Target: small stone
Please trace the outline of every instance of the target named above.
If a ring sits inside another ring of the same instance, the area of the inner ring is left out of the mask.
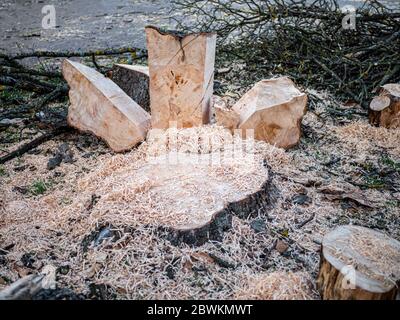
[[[266,227],[265,222],[263,219],[254,219],[250,224],[251,228],[257,233],[261,233],[266,231]]]
[[[61,163],[63,159],[62,155],[58,153],[57,153],[54,157],[50,158],[47,164],[47,168],[48,170],[52,170],[59,166]]]
[[[284,241],[280,240],[278,240],[276,244],[275,249],[281,254],[285,253],[288,249],[289,247]]]
[[[310,203],[311,201],[310,197],[306,196],[308,195],[299,194],[297,195],[296,195],[292,198],[292,202],[295,204],[301,205]]]

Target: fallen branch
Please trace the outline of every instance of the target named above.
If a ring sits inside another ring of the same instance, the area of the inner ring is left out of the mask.
[[[59,52],[51,51],[38,51],[25,53],[21,53],[13,55],[0,54],[0,58],[8,60],[18,60],[35,57],[38,58],[59,58],[82,57],[103,56],[114,55],[118,55],[126,53],[133,53],[137,54],[137,58],[144,57],[147,55],[146,50],[137,48],[129,47],[121,47],[123,48],[89,51],[85,51],[81,52],[77,51],[63,51]]]
[[[51,139],[61,134],[73,130],[69,127],[63,126],[64,127],[59,127],[52,131],[44,134],[25,144],[20,147],[16,150],[0,158],[0,164],[4,164],[4,163],[22,155],[31,150],[46,142]]]

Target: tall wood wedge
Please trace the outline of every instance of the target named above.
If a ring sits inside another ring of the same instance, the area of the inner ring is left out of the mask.
[[[369,120],[372,125],[380,126],[388,128],[400,128],[400,84],[385,84],[381,89],[378,96],[373,99],[370,104],[369,113]]]
[[[217,124],[224,127],[228,129],[233,133],[237,129],[239,124],[240,118],[238,113],[228,106],[228,102],[221,97],[213,95],[213,108],[216,125]]]
[[[198,126],[209,123],[211,116],[211,100],[213,91],[214,69],[216,38],[216,33],[203,33],[184,35],[172,32],[163,32],[156,28],[149,26],[146,30],[150,79],[150,99],[152,119],[152,128],[167,129],[172,121],[179,128]]]
[[[112,81],[93,69],[76,62],[68,60],[64,60],[62,69],[63,75],[70,87],[69,95],[70,101],[67,120],[68,124],[82,131],[88,131],[105,140],[112,150],[118,152],[127,151],[146,138],[146,134],[150,127],[150,115],[135,102],[120,88]]]
[[[398,287],[400,279],[400,242],[380,232],[370,229],[358,226],[347,225],[338,227],[323,238],[320,269],[317,281],[317,286],[323,299],[328,300],[394,300],[399,290]]]
[[[301,120],[306,111],[307,95],[298,90],[292,80],[286,77],[282,77],[274,79],[264,80],[259,82],[249,91],[233,106],[233,110],[237,112],[240,116],[240,120],[239,129],[242,129],[245,136],[247,130],[254,130],[254,138],[258,140],[262,140],[282,148],[288,148],[292,147],[298,143],[301,135]]]
[[[113,67],[111,79],[131,98],[146,111],[150,113],[150,105],[149,82],[149,70],[147,66],[132,65],[122,64],[117,64]]]

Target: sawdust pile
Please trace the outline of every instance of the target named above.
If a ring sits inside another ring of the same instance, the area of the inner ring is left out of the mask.
[[[72,205],[61,211],[62,215],[79,218],[87,211],[88,203],[92,197],[96,198],[96,204],[90,208],[90,217],[100,223],[112,221],[114,225],[128,225],[135,226],[143,224],[161,225],[173,227],[201,226],[208,222],[215,213],[220,211],[229,203],[238,201],[260,190],[268,178],[268,171],[264,164],[264,159],[268,158],[277,163],[286,162],[287,158],[283,151],[261,142],[254,143],[254,149],[239,137],[234,137],[226,130],[221,127],[204,126],[200,128],[180,129],[169,129],[156,135],[151,131],[151,138],[136,150],[128,154],[114,156],[100,165],[100,167],[77,182],[77,196]]]
[[[375,148],[379,148],[387,150],[388,153],[399,158],[400,154],[400,129],[389,129],[382,127],[374,127],[363,121],[356,121],[352,123],[342,127],[335,128],[335,132],[337,136],[341,141],[346,142],[346,146],[354,151],[355,155],[367,155],[369,150],[370,151]]]
[[[279,282],[275,275],[265,279],[278,289],[274,294],[268,293],[265,297],[294,298],[319,298],[308,291],[307,278],[315,279],[318,270],[320,246],[323,235],[340,224],[357,224],[373,228],[379,228],[392,237],[400,239],[398,194],[388,189],[356,189],[368,199],[380,199],[377,206],[366,207],[343,200],[328,201],[319,190],[337,185],[344,189],[345,179],[359,174],[353,160],[360,155],[353,148],[358,146],[351,139],[370,140],[371,147],[361,151],[364,158],[377,159],[380,155],[373,139],[368,138],[363,130],[377,132],[381,129],[370,128],[366,123],[324,126],[325,120],[309,111],[304,120],[309,129],[304,132],[306,137],[297,148],[286,152],[263,143],[254,143],[255,158],[265,158],[270,176],[272,201],[265,209],[246,218],[232,217],[232,229],[225,232],[222,242],[210,242],[195,248],[184,245],[175,246],[157,234],[155,226],[142,224],[157,217],[157,203],[153,201],[153,218],[131,213],[139,212],[140,205],[152,200],[142,199],[137,208],[130,204],[133,190],[143,195],[154,187],[151,181],[143,180],[138,189],[135,181],[118,181],[136,170],[145,161],[152,161],[172,150],[193,150],[193,154],[211,155],[214,150],[192,139],[196,130],[204,130],[216,141],[217,151],[225,150],[225,142],[233,138],[225,133],[217,134],[214,127],[178,130],[179,139],[170,141],[166,136],[157,135],[153,145],[151,139],[129,154],[112,155],[106,147],[96,144],[87,148],[79,147],[76,135],[66,135],[62,139],[49,142],[40,147],[37,154],[28,154],[9,162],[3,168],[6,174],[0,176],[0,248],[5,250],[4,263],[0,264],[0,287],[30,273],[38,273],[49,264],[57,268],[57,286],[70,288],[90,298],[119,299],[228,299],[246,295],[242,291],[259,292],[249,288],[249,280],[258,275],[265,277],[277,271],[286,273]],[[68,142],[75,154],[75,163],[63,164],[52,172],[45,168],[52,151],[62,142]],[[391,136],[399,133],[382,131],[381,149],[391,153],[393,161],[400,159],[395,142]],[[48,188],[43,194],[31,193],[39,180]],[[275,247],[278,238],[289,246],[285,252],[278,252]],[[238,164],[233,163],[232,171],[224,172],[216,171],[215,176],[232,174]],[[339,156],[340,161],[328,166],[323,164]],[[92,294],[92,287],[101,288],[101,294]],[[119,197],[127,199],[127,203],[115,201]],[[111,187],[109,195],[104,191]],[[291,280],[297,285],[289,286]]]
[[[236,299],[261,300],[310,300],[315,298],[316,294],[312,281],[308,275],[304,273],[282,272],[278,271],[265,275],[261,274],[250,276],[248,278],[248,282],[246,287],[240,289],[236,294]]]

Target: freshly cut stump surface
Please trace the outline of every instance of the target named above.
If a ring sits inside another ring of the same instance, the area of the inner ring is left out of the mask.
[[[320,271],[317,281],[319,290],[323,299],[330,300],[376,300],[395,299],[398,292],[398,286],[400,278],[400,242],[391,238],[384,234],[370,229],[358,226],[341,226],[325,236],[322,245],[322,251]]]
[[[173,242],[178,243],[201,244],[210,239],[220,239],[224,231],[230,227],[232,214],[247,216],[258,211],[267,199],[268,190],[268,169],[264,164],[262,152],[253,152],[242,139],[235,137],[227,130],[220,127],[207,126],[198,128],[160,130],[157,135],[151,130],[147,141],[136,150],[126,155],[119,155],[107,162],[97,171],[82,179],[78,184],[81,191],[88,196],[94,193],[100,197],[91,214],[102,216],[105,221],[113,224],[136,225],[155,225]],[[73,206],[69,210],[77,212]],[[264,142],[263,147],[269,147]],[[243,152],[237,152],[240,147]],[[234,147],[236,151],[232,157]],[[207,143],[211,139],[213,143]]]

